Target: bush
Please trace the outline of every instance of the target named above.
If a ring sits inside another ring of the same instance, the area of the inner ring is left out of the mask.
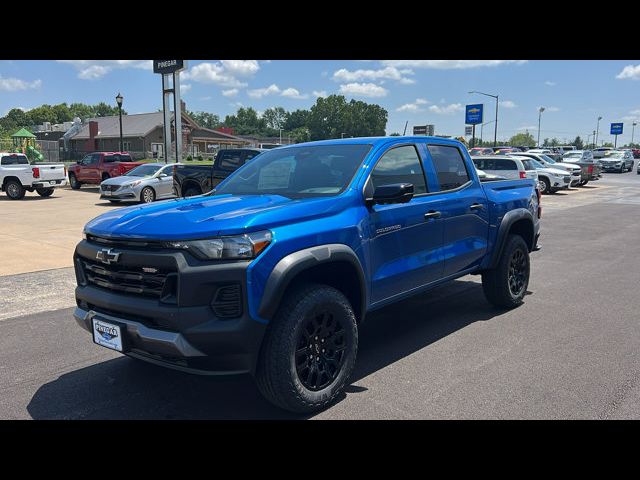
[[[203,160],[203,159],[202,155],[200,155],[197,157],[198,161],[202,162]]]
[[[186,161],[192,161],[193,159],[191,155],[189,155],[186,157]]]

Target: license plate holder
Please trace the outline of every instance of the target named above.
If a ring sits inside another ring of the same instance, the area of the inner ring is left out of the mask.
[[[127,350],[127,343],[125,338],[126,326],[118,322],[108,321],[93,317],[92,320],[92,334],[94,343],[109,349],[123,353]]]

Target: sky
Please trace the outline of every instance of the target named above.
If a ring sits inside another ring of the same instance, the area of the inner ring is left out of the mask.
[[[495,117],[495,99],[469,92],[475,90],[499,96],[498,139],[507,139],[518,132],[528,131],[537,137],[539,107],[545,106],[541,119],[541,139],[554,137],[571,141],[579,134],[584,140],[596,129],[597,119],[601,115],[599,141],[614,141],[608,130],[610,122],[624,122],[624,132],[617,140],[625,144],[631,140],[632,122],[640,120],[640,60],[559,61],[487,60],[368,60],[364,61],[330,60],[189,60],[187,69],[181,73],[182,95],[189,111],[209,111],[222,119],[242,106],[255,108],[259,113],[270,107],[281,106],[287,110],[308,109],[315,103],[317,97],[338,94],[383,106],[389,113],[387,133],[402,133],[408,121],[407,133],[411,134],[413,125],[435,124],[435,134],[457,136],[464,135],[464,108],[466,104],[485,103],[484,122],[492,122]],[[91,104],[104,102],[115,105],[115,96],[120,92],[124,97],[124,108],[129,113],[155,112],[162,107],[161,76],[153,73],[151,60],[61,60],[0,61],[0,115],[4,115],[12,108],[28,109],[44,104],[81,102]],[[481,129],[485,140],[493,138],[493,122]],[[481,136],[479,125],[475,135]]]

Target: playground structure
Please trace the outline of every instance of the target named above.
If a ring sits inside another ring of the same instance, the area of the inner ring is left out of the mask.
[[[23,128],[11,135],[14,150],[12,151],[15,153],[24,153],[30,161],[42,161],[44,157],[41,152],[37,150],[36,137],[34,134]]]

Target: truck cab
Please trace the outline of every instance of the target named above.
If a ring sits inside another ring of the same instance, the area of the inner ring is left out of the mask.
[[[93,184],[98,185],[104,180],[119,176],[142,164],[141,162],[134,162],[130,154],[126,152],[93,152],[85,156],[74,165],[69,168],[69,180],[70,184],[73,189],[79,189],[82,184]]]

